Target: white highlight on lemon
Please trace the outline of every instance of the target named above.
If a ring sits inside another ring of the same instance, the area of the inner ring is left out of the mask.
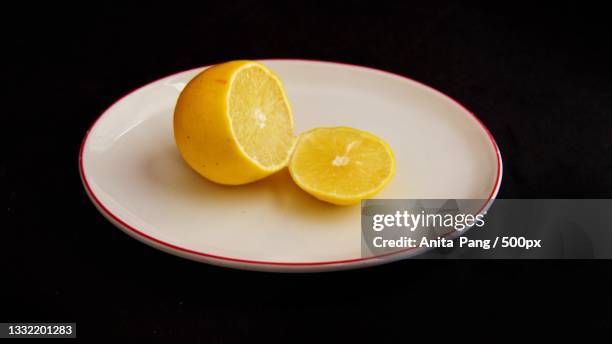
[[[344,166],[348,164],[350,160],[350,158],[346,156],[336,156],[332,163],[335,166]]]
[[[255,117],[256,123],[259,128],[264,128],[266,125],[267,118],[265,114],[258,108],[256,108],[255,111]]]
[[[338,155],[335,158],[331,163],[335,166],[343,166],[347,165],[350,161],[351,160],[348,156],[348,155],[353,148],[360,142],[358,141],[352,141],[347,145],[343,156]]]
[[[345,155],[349,153],[350,153],[350,152],[354,146],[358,144],[359,143],[361,142],[358,141],[353,141],[349,143],[346,148]]]

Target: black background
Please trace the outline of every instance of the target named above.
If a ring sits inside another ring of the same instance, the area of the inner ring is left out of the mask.
[[[79,147],[86,130],[106,107],[130,90],[171,73],[213,63],[240,58],[308,58],[361,64],[405,75],[432,86],[453,97],[477,114],[496,138],[504,159],[504,176],[499,198],[610,198],[612,189],[612,108],[610,23],[603,9],[572,4],[495,6],[424,2],[376,2],[334,5],[324,2],[219,2],[129,6],[122,4],[41,7],[31,4],[2,12],[3,58],[3,153],[0,174],[6,204],[2,212],[0,321],[77,321],[80,339],[126,336],[217,342],[263,335],[267,338],[306,339],[324,332],[361,339],[389,333],[408,337],[426,328],[455,328],[474,335],[482,329],[496,329],[503,333],[531,326],[559,331],[587,327],[612,328],[612,273],[610,261],[405,261],[358,271],[303,275],[271,274],[222,269],[177,258],[134,241],[106,221],[89,201],[80,183],[77,161]]]

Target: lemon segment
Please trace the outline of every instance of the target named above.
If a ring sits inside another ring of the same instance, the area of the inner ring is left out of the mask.
[[[231,89],[229,103],[230,115],[233,132],[244,152],[255,162],[260,164],[262,168],[276,170],[280,163],[284,167],[294,142],[293,129],[293,119],[288,101],[285,95],[280,81],[267,70],[256,66],[250,66],[243,69],[236,75]]]
[[[389,145],[379,138],[367,132],[347,127],[336,127],[334,128],[317,128],[301,134],[295,147],[289,166],[290,173],[294,181],[304,190],[318,199],[340,205],[354,204],[371,197],[384,188],[395,174],[395,160]]]
[[[189,166],[206,178],[219,184],[236,185],[249,183],[265,177],[281,169],[287,165],[295,140],[293,133],[293,118],[291,108],[284,91],[282,83],[274,73],[258,62],[243,60],[227,62],[213,66],[205,70],[192,79],[185,87],[178,98],[174,113],[174,135],[177,146],[182,156]]]

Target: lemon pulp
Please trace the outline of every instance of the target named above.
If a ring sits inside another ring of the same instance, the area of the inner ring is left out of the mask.
[[[252,65],[243,69],[235,76],[230,93],[229,110],[233,132],[239,144],[247,155],[265,168],[275,168],[278,164],[283,163],[287,160],[294,141],[293,132],[293,124],[291,111],[281,85],[275,77],[258,65]]]
[[[319,199],[341,205],[357,203],[361,200],[371,197],[382,189],[391,179],[395,172],[395,161],[390,148],[383,140],[367,132],[347,127],[337,127],[333,128],[317,128],[302,134],[297,143],[289,167],[292,178],[304,190]]]

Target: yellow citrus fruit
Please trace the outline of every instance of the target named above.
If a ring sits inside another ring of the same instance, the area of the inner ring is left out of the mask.
[[[389,145],[379,138],[367,132],[347,127],[337,127],[333,128],[316,128],[300,135],[294,150],[289,166],[290,173],[294,181],[304,190],[318,199],[340,205],[345,205],[357,203],[374,195],[384,188],[395,174],[395,160]]]
[[[180,94],[174,112],[174,134],[176,143],[183,158],[193,169],[208,179],[221,184],[236,185],[248,183],[265,177],[281,169],[287,165],[294,143],[292,111],[281,82],[275,74],[263,65],[253,61],[242,60],[218,64],[205,70],[190,81]]]

